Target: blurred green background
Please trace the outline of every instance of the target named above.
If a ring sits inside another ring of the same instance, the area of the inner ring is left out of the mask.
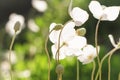
[[[17,35],[13,48],[16,58],[16,63],[12,64],[13,75],[14,75],[15,80],[47,80],[47,76],[48,66],[47,58],[44,46],[46,38],[48,34],[49,27],[52,22],[65,24],[64,23],[72,18],[68,15],[68,7],[70,0],[46,0],[47,4],[47,10],[44,12],[40,12],[33,8],[31,4],[32,0],[10,0],[12,1],[6,0],[0,0],[0,62],[2,66],[2,63],[7,61],[5,57],[6,53],[9,49],[10,43],[12,38],[5,30],[5,26],[11,13],[16,13],[24,16],[25,18],[25,27],[19,35]],[[120,15],[116,20],[112,22],[106,21],[100,23],[100,26],[98,34],[99,34],[98,43],[101,47],[100,48],[100,58],[102,58],[109,50],[113,48],[108,38],[108,35],[112,33],[115,38],[116,42],[119,40],[120,36]],[[89,0],[73,0],[73,7],[78,6],[85,10],[89,12],[89,18],[87,22],[83,25],[80,27],[85,27],[87,31],[86,35],[85,35],[89,44],[93,44],[94,46],[94,38],[95,28],[97,21],[92,15],[89,10],[88,8]],[[63,64],[65,71],[63,75],[63,80],[76,80],[76,58],[68,58],[61,61],[61,64]],[[120,71],[120,50],[118,50],[113,56],[111,60],[111,80],[116,80],[118,79],[118,75]],[[80,63],[80,80],[90,80],[91,73],[92,69],[92,63],[86,65],[82,65],[82,63]],[[57,76],[55,72],[56,63],[54,59],[53,60],[52,55],[50,47],[52,44],[49,40],[48,44],[49,54],[51,57],[51,80],[57,80]],[[100,3],[109,6],[114,6],[112,5],[120,6],[120,1],[118,0],[99,0]],[[32,31],[28,26],[28,22],[31,18],[35,23],[38,27],[40,29],[36,32]],[[103,80],[107,80],[107,70],[108,72],[107,65],[107,59],[106,59],[104,64],[103,65],[102,76]],[[7,70],[4,74],[4,76],[7,76]],[[0,80],[4,80],[1,75]],[[1,74],[2,74],[3,69],[2,67],[1,70]],[[7,80],[9,79],[4,79]]]

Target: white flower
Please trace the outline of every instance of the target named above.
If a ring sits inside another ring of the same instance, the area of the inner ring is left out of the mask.
[[[17,77],[22,78],[29,78],[31,74],[31,71],[29,70],[25,70],[17,73]]]
[[[9,80],[10,78],[9,69],[10,71],[10,65],[8,61],[2,61],[0,66],[1,74],[1,78],[2,76],[5,80]]]
[[[33,32],[38,32],[40,29],[38,25],[37,25],[33,19],[29,19],[31,20],[28,20],[28,28]]]
[[[17,57],[15,52],[13,51],[11,51],[11,53],[10,60],[12,64],[15,64],[17,61]],[[8,61],[9,59],[9,57],[10,51],[7,51],[5,55],[5,57]]]
[[[23,30],[24,26],[24,17],[23,16],[18,14],[13,13],[9,16],[9,20],[6,24],[6,25],[5,29],[6,27],[6,32],[10,34],[12,37],[15,33],[14,26],[17,21],[20,22],[21,26],[20,25],[20,30],[18,31],[17,32],[18,35],[21,31],[22,28]]]
[[[55,43],[58,42],[58,39],[61,31],[62,30],[61,38],[62,40],[71,39],[71,37],[73,37],[75,35],[75,30],[74,27],[75,27],[75,25],[74,22],[71,21],[71,22],[69,22],[64,27],[63,31],[62,28],[58,30],[54,30],[50,33],[49,37],[51,42]],[[53,23],[50,25],[50,31],[56,27],[57,24],[56,23]],[[63,37],[64,36],[64,37]],[[64,38],[64,39],[63,39]]]
[[[116,20],[119,14],[119,7],[115,6],[107,7],[103,6],[97,1],[91,1],[89,5],[89,8],[94,17],[97,19],[105,20],[112,21]]]
[[[45,12],[47,8],[47,4],[46,1],[42,0],[32,0],[32,3],[33,9],[34,7],[37,11],[41,12]]]
[[[87,41],[85,37],[79,36],[76,35],[76,32],[74,28],[75,27],[75,23],[71,21],[67,23],[62,30],[61,36],[60,33],[61,29],[56,31],[57,30],[53,30],[53,31],[50,36],[49,36],[51,41],[54,43],[52,47],[51,47],[53,55],[54,60],[55,59],[58,59],[56,56],[58,56],[58,51],[57,53],[58,49],[58,43],[60,48],[59,51],[59,59],[64,59],[66,56],[77,56],[81,54],[79,54],[82,47],[83,48],[87,43]],[[60,44],[58,39],[59,38],[59,34],[60,36]],[[52,25],[56,25],[54,22]],[[52,30],[54,28],[53,26]]]
[[[88,45],[84,47],[80,56],[78,56],[78,60],[84,64],[88,64],[88,63],[92,62],[97,55],[96,51],[96,47],[95,49],[92,45]]]
[[[76,26],[80,26],[85,23],[88,19],[89,16],[87,12],[84,10],[78,7],[75,7],[71,10],[70,15],[71,17],[75,23]]]

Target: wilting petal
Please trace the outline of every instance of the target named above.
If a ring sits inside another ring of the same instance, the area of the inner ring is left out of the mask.
[[[76,25],[76,26],[80,26],[85,23],[88,19],[89,16],[87,12],[86,11],[81,9],[82,8],[76,7],[74,8],[73,8],[70,14],[70,15],[73,19]]]

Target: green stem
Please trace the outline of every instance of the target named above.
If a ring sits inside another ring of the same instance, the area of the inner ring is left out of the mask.
[[[16,31],[12,39],[9,50],[10,51],[9,54],[9,58],[10,70],[10,79],[12,80],[13,79],[12,76],[12,69],[11,58],[11,54],[13,45],[15,40],[16,35]]]
[[[58,74],[58,80],[62,80],[62,74],[60,74],[62,73]]]
[[[120,80],[120,72],[118,75],[118,80]]]
[[[111,57],[113,54],[114,53],[111,53],[108,58],[108,80],[110,80],[111,68],[110,64],[112,63],[110,63]]]
[[[58,56],[57,60],[57,64],[61,63],[59,62],[59,58],[60,52],[59,53],[60,47],[60,40],[61,34],[63,30],[63,28],[62,28],[59,35],[58,42],[58,52],[55,54],[58,54],[57,58]]]
[[[113,53],[117,50],[120,49],[120,47],[116,47],[114,48],[105,55],[101,60],[101,66],[100,66],[96,75],[95,80],[97,80],[97,78],[99,74],[97,74],[101,71],[100,70],[102,70],[102,65],[104,61],[109,55]],[[101,73],[102,73],[103,72],[101,72]]]
[[[99,29],[99,24],[100,24],[101,18],[98,21],[96,26],[96,30],[95,30],[95,46],[96,46],[97,60],[98,61],[99,69],[101,67],[101,64],[100,64],[99,52],[98,52],[98,29]],[[97,74],[99,74],[99,80],[101,80],[101,70],[99,70],[99,72]],[[97,80],[97,77],[96,77],[96,80]],[[96,75],[97,76],[97,75]]]
[[[72,6],[73,0],[70,0],[69,7],[68,6],[68,11],[69,15],[70,15],[72,8]]]
[[[51,30],[48,35],[45,42],[45,49],[48,60],[48,80],[50,80],[50,58],[47,46],[49,35],[53,30]]]
[[[77,80],[79,80],[79,61],[77,59],[77,70],[76,68],[77,72]]]
[[[91,80],[94,80],[94,75],[96,67],[96,64],[94,60],[93,63],[93,68],[91,78]]]

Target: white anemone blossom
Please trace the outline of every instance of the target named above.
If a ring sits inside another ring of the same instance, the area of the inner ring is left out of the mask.
[[[5,28],[7,33],[12,36],[15,34],[14,26],[16,22],[19,22],[20,24],[20,28],[18,32],[17,30],[17,34],[19,34],[24,27],[24,22],[25,20],[23,16],[15,13],[13,13],[9,16],[9,20],[6,24]]]
[[[97,19],[105,20],[112,21],[116,20],[119,14],[119,7],[115,6],[105,7],[107,6],[102,5],[97,1],[93,0],[95,1],[91,1],[89,5],[89,8],[94,17]]]
[[[80,56],[78,56],[78,60],[84,64],[88,64],[88,63],[92,62],[97,55],[96,51],[96,47],[95,49],[92,45],[86,45],[81,52],[82,52]]]
[[[88,19],[89,15],[90,14],[86,13],[88,12],[78,7],[74,7],[69,13],[71,17],[75,23],[76,26],[80,26],[85,23]]]
[[[54,59],[58,59],[58,55],[59,55],[59,59],[63,59],[67,56],[76,56],[80,55],[81,51],[80,53],[80,49],[84,47],[87,43],[86,38],[81,36],[77,36],[76,33],[75,28],[74,30],[75,24],[75,23],[71,21],[67,23],[64,27],[64,28],[57,31],[52,30],[54,31],[52,32],[51,33],[49,37],[52,43],[53,42],[54,43],[51,48],[52,54],[53,52],[53,57]],[[60,36],[60,43],[59,42],[59,34]],[[57,25],[54,23],[52,24],[50,25]],[[58,47],[59,47],[59,54],[58,51]],[[58,44],[61,44],[59,46],[58,45]],[[61,36],[60,34],[61,31]]]
[[[47,9],[47,2],[44,0],[32,0],[32,4],[33,8],[40,12],[45,12]]]

